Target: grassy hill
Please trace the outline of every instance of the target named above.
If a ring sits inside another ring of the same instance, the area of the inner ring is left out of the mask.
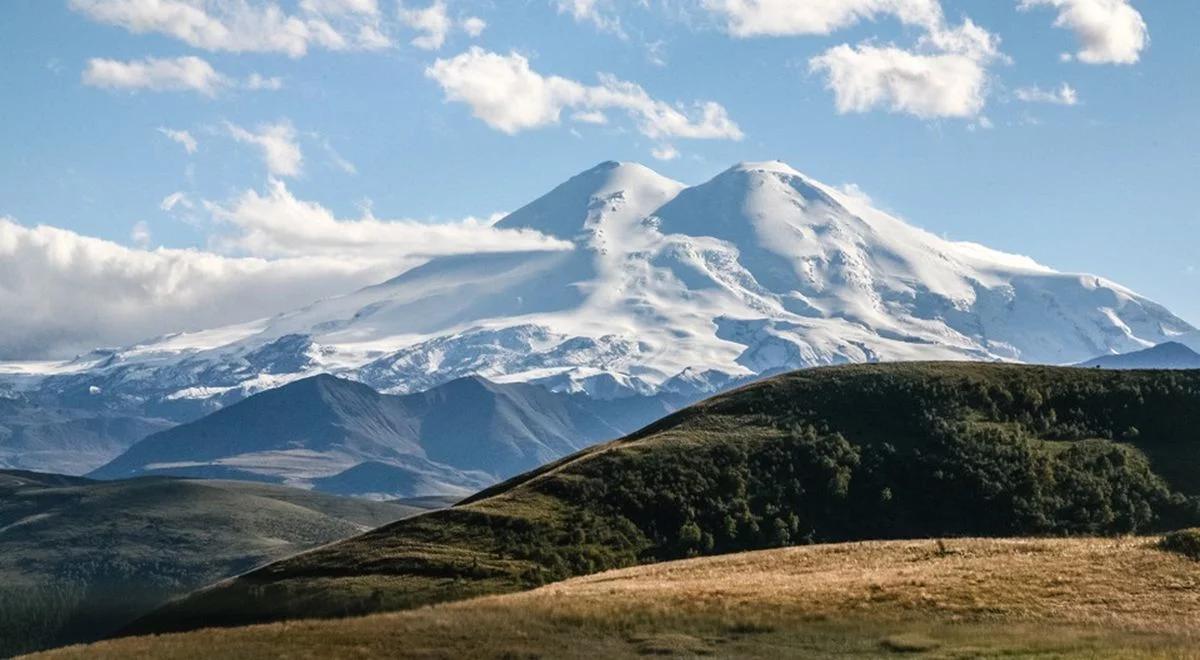
[[[1200,456],[1200,372],[1120,372],[987,364],[864,365],[808,370],[769,379],[685,409],[631,436],[584,451],[490,489],[453,508],[409,519],[263,568],[170,605],[134,625],[128,632],[156,632],[289,619],[356,615],[528,588],[578,575],[665,560],[819,542],[918,537],[1125,534],[1187,526],[1197,522]]]
[[[179,480],[160,477],[111,482],[28,472],[0,471],[0,658],[24,651],[106,635],[174,597],[262,564],[347,537],[431,508],[355,500],[265,484]]]
[[[1195,561],[1156,549],[1151,538],[966,540],[876,542],[807,546],[677,561],[614,571],[565,581],[530,591],[396,613],[332,621],[308,621],[115,640],[53,652],[41,657],[58,659],[150,657],[181,660],[216,657],[620,658],[653,655],[779,658],[914,657],[1199,658],[1200,576]]]

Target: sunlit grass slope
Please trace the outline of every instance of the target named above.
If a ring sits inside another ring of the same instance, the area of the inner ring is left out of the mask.
[[[118,640],[46,654],[50,658],[356,658],[360,657],[485,658],[599,658],[656,655],[738,657],[925,657],[1200,658],[1200,563],[1156,548],[1152,538],[1114,539],[970,539],[873,542],[798,547],[678,561],[613,571],[553,584],[532,591],[352,619],[292,622]]]

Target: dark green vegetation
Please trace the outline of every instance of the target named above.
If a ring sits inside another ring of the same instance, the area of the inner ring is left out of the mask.
[[[200,482],[157,477],[115,482],[95,482],[83,478],[0,470],[0,656],[76,641],[90,640],[109,633],[174,597],[262,564],[429,509],[395,504],[354,500],[276,486],[233,482]]]
[[[1191,528],[1173,531],[1165,535],[1158,546],[1164,550],[1181,554],[1192,559],[1200,561],[1200,528]]]
[[[806,543],[873,538],[1137,533],[1196,524],[1200,480],[1200,372],[1128,372],[956,363],[864,365],[801,371],[754,384],[681,411],[625,439],[598,446],[492,488],[451,509],[413,518],[264,568],[170,606],[133,626],[133,631],[155,631],[306,617],[332,617],[398,609],[485,593],[506,592],[605,569],[683,557]]]

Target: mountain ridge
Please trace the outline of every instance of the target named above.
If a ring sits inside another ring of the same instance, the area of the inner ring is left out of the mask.
[[[623,435],[669,411],[671,405],[661,398],[607,403],[576,395],[551,392],[540,386],[520,383],[496,384],[477,376],[461,378],[423,392],[404,395],[383,394],[359,382],[324,374],[298,380],[254,395],[197,420],[149,436],[87,476],[106,480],[152,474],[199,478],[231,478],[329,490],[338,494],[367,496],[380,499],[434,495],[466,496],[501,479],[575,452],[593,443]]]
[[[360,381],[388,394],[415,393],[465,376],[479,375],[496,382],[531,382],[562,392],[583,392],[602,399],[655,394],[684,384],[698,395],[714,393],[727,384],[803,367],[877,361],[968,360],[1071,364],[1105,353],[1126,352],[1176,340],[1200,347],[1200,332],[1161,306],[1099,276],[1056,272],[1027,258],[998,252],[973,243],[948,241],[876,209],[864,198],[817,181],[778,161],[740,163],[697,185],[686,186],[639,164],[606,162],[582,172],[497,222],[499,226],[537,229],[570,241],[573,249],[436,258],[376,286],[321,301],[278,317],[203,332],[175,335],[37,371],[11,369],[2,380],[49,398],[85,407],[113,406],[183,422],[269,388],[324,371]]]

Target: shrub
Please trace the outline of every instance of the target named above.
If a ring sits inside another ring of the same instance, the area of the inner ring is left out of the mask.
[[[1200,528],[1190,528],[1171,532],[1165,535],[1159,543],[1159,548],[1166,551],[1178,553],[1194,560],[1200,560]]]

